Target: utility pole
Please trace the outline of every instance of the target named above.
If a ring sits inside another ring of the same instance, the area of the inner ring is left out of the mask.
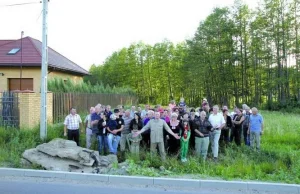
[[[41,77],[41,106],[40,125],[40,138],[44,141],[47,137],[47,84],[48,64],[48,58],[47,29],[48,31],[47,25],[48,5],[48,0],[43,0],[43,20],[42,29],[43,27],[42,34],[42,58]]]
[[[20,72],[20,86],[19,90],[22,91],[22,68],[23,64],[21,63],[23,63],[22,59],[23,55],[23,44],[22,46],[23,39],[24,31],[21,31],[21,57]]]

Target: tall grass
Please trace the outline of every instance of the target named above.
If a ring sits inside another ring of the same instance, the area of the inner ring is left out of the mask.
[[[210,178],[230,180],[259,180],[300,184],[300,128],[299,115],[264,111],[262,114],[265,120],[265,132],[262,137],[261,152],[256,152],[245,146],[237,147],[233,144],[226,148],[221,150],[219,158],[219,162],[215,163],[211,160],[203,161],[189,153],[189,161],[183,164],[176,158],[172,157],[168,157],[166,162],[161,162],[160,157],[151,157],[148,150],[141,150],[139,158],[128,153],[125,156],[129,164],[128,172],[133,175],[154,176],[168,176],[198,178]],[[42,142],[39,137],[39,127],[29,130],[17,130],[13,129],[7,130],[0,128],[0,166],[22,167],[20,162],[22,153],[27,149],[35,147]],[[56,124],[48,127],[48,136],[46,142],[57,137],[63,138],[63,124]],[[85,147],[85,135],[83,134],[80,139],[81,146]],[[160,166],[164,166],[165,170],[160,170]],[[96,150],[96,144],[92,147]]]
[[[162,163],[157,157],[152,158],[146,153],[142,151],[139,159],[128,154],[127,158],[130,164],[129,173],[136,175],[164,176],[164,172],[169,176],[178,176],[185,177],[188,173],[189,177],[204,178],[220,178],[228,180],[259,180],[300,184],[300,128],[299,115],[293,114],[287,114],[276,112],[270,112],[264,111],[263,114],[265,121],[265,132],[262,137],[261,152],[256,152],[245,146],[238,147],[233,144],[221,151],[219,158],[219,162],[216,163],[211,160],[204,161],[200,158],[190,155],[188,162],[183,164],[177,158],[171,157],[167,158],[166,162]],[[168,172],[158,170],[159,166],[164,166]]]

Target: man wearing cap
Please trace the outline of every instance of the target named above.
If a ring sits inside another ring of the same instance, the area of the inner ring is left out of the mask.
[[[111,115],[110,120],[108,123],[108,125],[107,129],[109,133],[108,138],[108,143],[109,149],[111,154],[115,154],[116,156],[118,147],[121,137],[121,131],[123,130],[124,126],[124,121],[123,119],[119,117],[119,109],[114,109],[114,114]]]
[[[165,129],[169,134],[173,135],[176,139],[180,139],[180,135],[179,137],[178,135],[173,133],[173,131],[172,131],[164,120],[160,119],[160,114],[159,112],[155,112],[155,119],[150,120],[147,124],[147,125],[142,128],[142,130],[134,134],[134,138],[135,137],[144,132],[150,129],[151,131],[150,139],[151,143],[150,149],[152,154],[155,154],[157,150],[156,151],[157,146],[158,146],[161,157],[164,162],[166,156],[164,144],[163,130]]]

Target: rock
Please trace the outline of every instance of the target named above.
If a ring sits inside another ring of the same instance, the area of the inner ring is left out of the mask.
[[[126,168],[127,169],[129,165],[127,161],[120,163],[118,165],[119,168]]]
[[[26,159],[22,158],[20,164],[21,162],[21,166],[24,168],[31,168],[32,164],[31,162]]]
[[[166,170],[164,166],[160,166],[159,168],[161,172],[164,172]]]
[[[59,171],[73,171],[72,168],[73,167],[78,167],[75,169],[81,169],[84,168],[80,165],[77,164],[79,163],[73,160],[62,159],[58,157],[55,157],[51,156],[39,151],[38,149],[34,148],[25,151],[22,156],[24,158],[32,163],[40,165],[46,169],[48,170]]]
[[[111,154],[109,155],[105,156],[109,158],[107,159],[111,162],[110,163],[114,164],[112,163],[118,163],[118,159],[116,155]]]
[[[108,172],[108,174],[115,175],[128,175],[127,169],[123,168],[115,169],[116,168],[111,168]]]
[[[31,149],[25,151],[22,155],[25,160],[29,161],[29,163],[36,164],[41,166],[47,170],[62,171],[76,172],[93,173],[107,173],[110,169],[113,163],[118,162],[116,155],[100,156],[97,151],[87,149],[77,146],[75,142],[67,140],[61,139],[55,139],[47,143],[39,145],[35,148]]]

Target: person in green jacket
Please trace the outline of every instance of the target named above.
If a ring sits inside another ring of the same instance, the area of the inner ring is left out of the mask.
[[[188,151],[189,141],[191,134],[190,126],[189,125],[189,121],[187,120],[183,120],[183,125],[181,133],[181,141],[180,139],[181,145],[181,161],[183,162],[187,162],[187,155]]]

